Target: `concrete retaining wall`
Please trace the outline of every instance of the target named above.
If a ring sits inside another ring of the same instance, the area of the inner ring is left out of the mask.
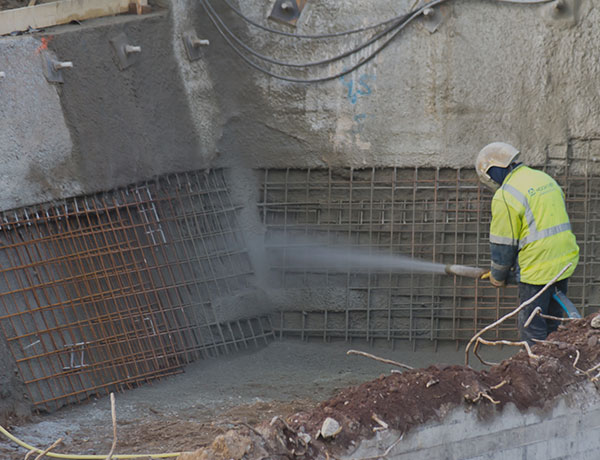
[[[166,9],[144,17],[122,16],[51,29],[40,35],[0,38],[5,79],[0,82],[1,156],[11,161],[1,163],[0,172],[4,185],[0,194],[0,210],[63,197],[109,189],[159,174],[218,165],[252,167],[401,166],[470,166],[477,151],[490,140],[503,139],[517,144],[531,163],[541,164],[548,158],[595,156],[600,143],[600,93],[596,77],[600,69],[596,56],[600,53],[600,12],[590,0],[568,0],[574,19],[552,19],[547,6],[450,0],[443,5],[444,21],[433,35],[418,20],[408,25],[380,55],[354,73],[323,84],[310,85],[281,82],[248,67],[226,45],[195,0],[161,0]],[[249,44],[266,54],[288,61],[314,61],[351,48],[365,38],[352,36],[340,39],[313,41],[277,37],[249,26],[219,2],[214,3],[225,21]],[[309,2],[298,22],[299,33],[315,33],[376,23],[407,10],[412,2],[380,1],[376,5],[335,0],[326,4]],[[136,65],[120,71],[109,40],[122,32],[144,49]],[[64,85],[48,84],[43,77],[41,55],[45,48],[60,59],[74,61],[74,68],[64,72]],[[181,37],[189,30],[210,41],[200,61],[188,62]],[[265,24],[272,5],[260,0],[238,2],[245,15]],[[335,73],[355,61],[345,61],[305,75],[309,77]]]
[[[196,28],[212,43],[205,53],[221,110],[219,150],[235,163],[243,156],[253,165],[290,167],[395,165],[402,166],[469,166],[480,148],[492,140],[503,139],[521,147],[527,160],[539,165],[549,156],[563,158],[568,154],[584,155],[590,144],[598,151],[600,100],[597,81],[598,61],[590,58],[600,52],[600,11],[588,0],[579,1],[574,20],[553,19],[548,6],[457,0],[442,5],[446,18],[433,35],[417,20],[412,23],[375,59],[348,76],[315,86],[282,82],[249,68],[229,49],[205,15],[197,20]],[[298,33],[316,33],[372,24],[409,9],[413,2],[380,1],[356,3],[340,0],[324,3],[309,1],[298,22]],[[276,37],[248,25],[222,5],[218,9],[226,23],[262,53],[292,62],[313,61],[347,50],[359,41],[357,35],[335,40],[310,41]],[[272,3],[253,0],[238,3],[245,14],[259,22],[265,22]],[[319,76],[343,70],[356,60],[328,66],[321,73],[311,72],[305,76]]]
[[[193,117],[190,102],[195,99],[186,92],[178,60],[173,49],[171,16],[168,10],[142,16],[123,16],[88,21],[83,26],[72,25],[49,29],[47,33],[30,36],[0,38],[0,53],[7,58],[2,65],[7,77],[0,82],[0,156],[6,159],[0,166],[0,175],[3,185],[0,195],[0,209],[4,210],[57,199],[107,190],[171,172],[179,172],[207,168],[214,153],[214,147],[202,141],[208,136],[200,136],[202,121],[198,116]],[[137,63],[121,71],[110,40],[122,33],[126,34],[131,43],[143,47]],[[43,74],[45,53],[58,60],[72,61],[74,67],[63,71],[64,84],[49,83]],[[207,119],[212,119],[210,104],[197,103],[195,107],[206,107]]]
[[[0,160],[0,206],[2,210],[48,200],[68,194],[77,194],[81,192],[82,186],[77,170],[71,163],[73,145],[62,111],[58,87],[48,84],[43,73],[41,52],[43,44],[39,38],[28,37],[18,37],[0,38],[0,54],[2,58],[2,70],[7,76],[0,80]]]
[[[600,447],[600,400],[596,388],[590,384],[558,399],[554,407],[545,411],[536,410],[520,413],[513,405],[504,409],[501,416],[496,416],[489,420],[481,420],[475,413],[456,408],[440,422],[428,423],[409,432],[394,446],[386,457],[391,460],[426,460],[433,459],[456,460],[591,460],[597,458]],[[386,433],[361,444],[356,451],[343,459],[375,458],[398,440],[399,433]]]

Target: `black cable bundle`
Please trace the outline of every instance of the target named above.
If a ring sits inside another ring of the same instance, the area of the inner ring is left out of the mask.
[[[318,83],[333,80],[349,74],[371,60],[387,47],[406,25],[419,16],[427,9],[439,5],[447,0],[433,0],[405,14],[368,26],[340,32],[311,35],[296,34],[282,31],[264,26],[249,18],[231,4],[229,0],[223,0],[226,5],[236,14],[249,24],[262,30],[270,33],[292,38],[319,40],[346,36],[385,27],[384,29],[362,43],[347,51],[326,59],[312,62],[296,63],[280,61],[274,58],[260,53],[243,42],[225,23],[213,7],[209,0],[200,0],[203,7],[208,17],[219,33],[234,52],[253,68],[270,76],[281,80],[296,83]],[[305,69],[330,64],[341,60],[357,53],[382,39],[382,43],[357,63],[341,72],[316,78],[299,78],[278,74],[265,67],[252,59],[249,55],[263,62],[286,68]],[[510,3],[527,4],[546,3],[553,0],[497,0]]]

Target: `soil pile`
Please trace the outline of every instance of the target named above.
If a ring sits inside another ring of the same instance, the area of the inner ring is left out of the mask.
[[[591,315],[584,319],[571,321],[549,336],[547,340],[532,347],[533,357],[524,350],[488,370],[478,372],[466,366],[440,365],[383,376],[373,381],[342,390],[337,396],[321,403],[313,410],[296,413],[286,418],[275,417],[269,422],[254,427],[244,425],[217,437],[211,446],[180,456],[180,460],[277,458],[282,459],[302,459],[333,458],[361,440],[373,436],[377,430],[392,429],[405,433],[415,426],[430,420],[441,419],[451,409],[461,405],[471,407],[484,417],[489,417],[501,411],[507,403],[513,403],[521,411],[534,407],[542,408],[552,405],[554,398],[586,379],[596,382],[600,377],[600,346],[600,329],[591,326],[596,315]],[[335,425],[334,434],[324,439],[320,432],[327,417],[333,419],[340,425]]]

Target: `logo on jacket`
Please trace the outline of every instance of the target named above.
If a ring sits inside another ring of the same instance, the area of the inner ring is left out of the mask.
[[[544,195],[547,193],[552,192],[554,189],[554,182],[550,182],[542,186],[535,188],[532,187],[527,190],[528,196],[532,197],[539,193],[539,194]]]

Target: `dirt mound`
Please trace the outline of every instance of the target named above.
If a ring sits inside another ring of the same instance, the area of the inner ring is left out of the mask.
[[[600,376],[597,365],[600,358],[600,329],[591,328],[591,321],[596,314],[583,319],[570,322],[548,337],[547,341],[532,346],[533,358],[524,350],[488,370],[478,372],[466,366],[436,366],[383,376],[373,381],[342,390],[337,396],[321,403],[313,410],[297,413],[285,419],[276,417],[269,423],[264,423],[254,428],[248,425],[231,431],[220,437],[210,446],[180,459],[187,460],[238,458],[252,459],[267,458],[306,459],[327,458],[344,451],[360,440],[371,437],[378,430],[393,429],[405,433],[413,427],[429,420],[440,419],[451,409],[463,405],[473,408],[483,417],[489,417],[501,411],[507,403],[512,403],[521,411],[534,407],[542,408],[553,404],[554,397],[566,392],[569,387],[588,379],[594,381]],[[340,425],[336,434],[326,439],[318,435],[326,418],[332,418]]]

